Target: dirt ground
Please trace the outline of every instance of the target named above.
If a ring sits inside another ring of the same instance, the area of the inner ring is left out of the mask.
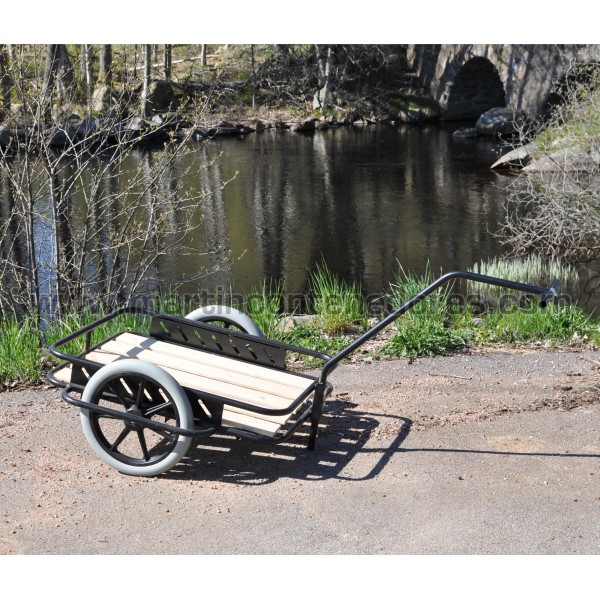
[[[600,549],[600,351],[524,351],[459,354],[455,356],[341,365],[333,375],[334,393],[326,405],[317,451],[305,451],[306,433],[300,432],[288,443],[273,447],[216,435],[200,443],[174,470],[153,479],[124,476],[102,463],[87,445],[80,428],[78,411],[61,400],[58,390],[47,386],[0,392],[0,554],[598,554]]]

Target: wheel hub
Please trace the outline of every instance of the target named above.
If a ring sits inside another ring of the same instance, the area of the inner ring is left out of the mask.
[[[130,429],[136,431],[141,431],[145,426],[141,424],[133,421],[124,421],[125,425]],[[130,407],[126,412],[131,415],[142,417],[144,416],[141,410],[135,407]]]

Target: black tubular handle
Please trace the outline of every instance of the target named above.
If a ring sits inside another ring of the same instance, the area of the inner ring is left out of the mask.
[[[549,300],[550,300],[557,295],[557,288],[560,283],[560,279],[555,279],[551,284],[548,289],[548,291],[544,294],[540,300],[540,307],[545,308]]]
[[[507,280],[499,278],[466,271],[454,271],[444,274],[415,296],[393,312],[325,363],[320,374],[319,383],[325,383],[330,372],[334,370],[341,360],[353,352],[376,334],[425,298],[442,285],[453,279],[465,279],[511,289],[531,294],[537,294],[542,295],[541,306],[545,306],[550,298],[556,295],[556,288],[560,280],[555,280],[549,288]]]

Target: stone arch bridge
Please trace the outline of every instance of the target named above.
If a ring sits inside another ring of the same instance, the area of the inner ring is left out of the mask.
[[[581,63],[600,62],[600,45],[535,45],[463,44],[459,45],[410,45],[407,51],[408,62],[417,77],[441,107],[441,115],[444,120],[475,119],[491,107],[504,106],[524,110],[531,119],[542,114],[550,99],[556,82],[564,78],[570,65],[575,62]]]

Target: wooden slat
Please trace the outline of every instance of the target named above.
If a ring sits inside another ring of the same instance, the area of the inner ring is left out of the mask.
[[[302,390],[307,388],[309,384],[314,378],[302,375],[269,368],[192,348],[188,348],[178,345],[133,333],[122,333],[115,340],[144,348],[154,350],[163,354],[174,356],[198,362],[208,366],[212,366],[225,371],[243,374],[259,378],[265,381],[271,381],[275,383],[279,383]]]
[[[267,436],[273,437],[281,426],[284,421],[272,422],[261,418],[257,415],[244,411],[237,412],[230,410],[225,407],[222,414],[221,424],[226,427],[231,427],[238,428]],[[68,364],[54,373],[54,377],[59,381],[70,384],[73,370],[71,364]],[[287,419],[287,416],[282,418]]]
[[[159,364],[165,371],[169,373],[184,387],[229,399],[247,403],[261,408],[274,409],[278,410],[287,408],[291,403],[289,399],[263,393],[254,392],[250,390],[227,383],[220,382],[216,380],[198,376],[165,364],[164,357],[151,355],[148,359],[144,356],[143,360],[148,362],[156,360],[163,364]],[[113,352],[109,352],[98,349],[85,355],[87,359],[103,364],[108,364],[124,356]],[[261,415],[261,418],[278,422],[283,422],[284,416]],[[228,407],[235,410],[235,407]],[[125,357],[135,357],[126,355]]]
[[[305,390],[313,385],[315,378],[268,368],[193,348],[189,348],[133,333],[123,333],[86,355],[87,359],[104,365],[125,357],[136,358],[159,366],[172,375],[183,387],[268,409],[285,409]],[[224,404],[221,423],[227,427],[234,427],[272,437],[291,414],[277,416],[260,414]],[[72,375],[71,364],[55,373],[57,380],[69,383]]]
[[[280,423],[275,423],[259,418],[255,415],[245,414],[224,409],[221,422],[224,427],[232,427],[272,437],[276,434],[281,425]]]
[[[232,423],[228,426],[237,426],[241,428],[246,428],[242,419],[241,423],[234,418],[236,414],[253,418],[259,421],[265,421],[263,428],[272,429],[272,424],[276,424],[275,431],[286,422],[292,413],[281,415],[262,415],[233,406],[227,405],[224,409],[224,416]],[[166,366],[162,366],[166,372],[170,373],[182,386],[201,391],[223,395],[218,393],[224,389],[216,382],[208,382],[203,378]],[[87,354],[85,358],[105,365],[124,357],[122,355],[98,349]],[[290,404],[290,400],[272,397],[276,402],[271,401],[269,406],[263,406],[267,408],[285,408]],[[257,405],[256,398],[250,391],[246,390],[247,397],[240,393],[236,399],[230,396],[224,396]]]
[[[72,364],[67,364],[62,368],[54,372],[53,377],[59,381],[67,384],[71,383],[72,371]]]
[[[117,339],[103,344],[100,350],[147,361],[160,366],[173,368],[190,374],[247,389],[276,396],[291,401],[286,403],[277,403],[276,408],[282,408],[297,398],[302,390],[307,388],[310,381],[303,379],[304,385],[301,389],[280,383],[262,380],[258,377],[216,368],[199,362],[166,354],[125,343]]]

